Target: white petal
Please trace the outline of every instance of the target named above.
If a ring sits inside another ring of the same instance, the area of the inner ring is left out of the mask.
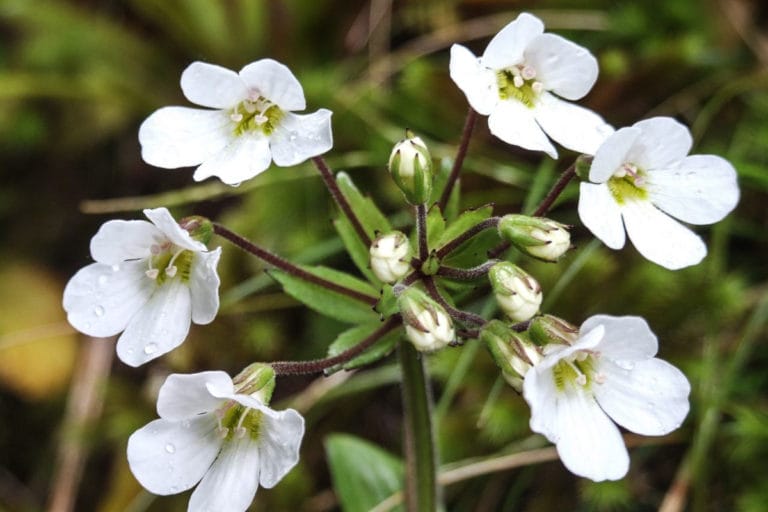
[[[586,108],[565,101],[545,92],[539,98],[533,109],[533,114],[537,122],[548,136],[566,148],[582,153],[593,155],[601,145],[613,132],[613,128],[608,124],[597,114]]]
[[[204,325],[212,322],[218,312],[219,304],[219,290],[220,280],[216,270],[221,253],[220,247],[212,251],[197,253],[193,259],[189,281],[192,305],[192,321],[197,324]]]
[[[645,171],[655,169],[668,168],[680,162],[690,151],[692,144],[692,138],[687,127],[673,119],[668,117],[656,117],[635,123],[633,127],[640,129],[641,133],[629,154],[630,161]]]
[[[197,61],[189,65],[181,75],[181,88],[186,98],[196,104],[207,107],[219,109],[230,109],[246,98],[248,94],[247,86],[236,72],[217,65]]]
[[[495,73],[491,70],[481,65],[479,61],[472,52],[463,46],[454,44],[451,48],[450,62],[449,66],[451,78],[464,93],[469,103],[474,110],[483,115],[489,115],[500,100]]]
[[[598,74],[598,63],[594,56],[586,49],[560,36],[553,34],[541,34],[533,39],[524,52],[525,62],[533,67],[536,72],[535,80],[541,82],[545,90],[549,90],[564,98],[571,100],[578,100],[587,94],[591,89],[596,81]]]
[[[658,347],[657,338],[643,318],[635,316],[623,316],[619,317],[607,315],[594,315],[580,325],[580,332],[584,333],[589,332],[601,326],[605,329],[600,343],[595,348],[603,357],[618,361],[634,362],[651,358],[657,353]]]
[[[151,254],[150,249],[151,245],[163,239],[163,234],[153,225],[147,221],[139,220],[126,221],[122,220],[111,220],[102,225],[91,240],[90,245],[91,256],[98,262],[110,265],[118,264],[127,260],[148,258]]]
[[[258,488],[260,464],[260,456],[257,442],[246,436],[244,438],[227,441],[223,444],[220,454],[193,493],[190,500],[188,508],[188,512],[209,512],[213,511],[240,512],[245,512],[252,502]]]
[[[546,355],[540,362],[536,364],[536,368],[541,372],[556,365],[563,359],[577,352],[593,349],[600,344],[604,335],[605,328],[601,326],[596,326],[595,328],[581,332],[577,341],[571,345],[548,345]]]
[[[594,183],[602,183],[608,180],[624,163],[631,163],[628,159],[628,154],[634,143],[641,133],[639,129],[632,127],[626,127],[620,129],[608,137],[600,146],[594,154],[594,158],[589,171],[589,180]]]
[[[740,197],[735,168],[726,160],[716,155],[694,155],[684,158],[677,168],[669,169],[662,169],[649,172],[648,187],[652,201],[657,207],[676,218],[692,224],[709,224],[719,221],[734,209]]]
[[[270,138],[270,146],[273,159],[276,165],[285,167],[296,165],[310,158],[327,152],[333,145],[333,140],[331,128],[331,118],[332,112],[326,109],[321,109],[314,113],[305,115],[294,114],[287,112]]]
[[[209,414],[181,422],[174,422],[161,419],[153,421],[131,435],[127,447],[127,459],[132,472],[141,485],[154,494],[165,495],[178,493],[191,488],[201,479],[216,458],[222,441],[216,431],[217,421],[215,415]]]
[[[240,136],[219,152],[206,160],[195,172],[193,177],[197,182],[215,175],[225,183],[231,185],[236,185],[259,174],[268,168],[271,162],[271,154],[268,140],[265,136],[253,133]]]
[[[157,411],[159,416],[164,419],[174,421],[179,421],[195,417],[202,414],[212,412],[222,405],[222,399],[212,395],[209,390],[209,385],[218,389],[233,389],[232,379],[223,371],[208,371],[192,374],[173,374],[169,375],[159,390],[157,402]]]
[[[644,435],[664,435],[676,429],[681,425],[689,410],[688,396],[690,392],[690,385],[682,372],[667,362],[656,358],[637,362],[631,370],[602,359],[599,370],[605,378],[604,384],[594,384],[593,390],[600,407],[617,423],[633,432]]]
[[[299,82],[289,69],[284,65],[271,59],[263,59],[247,65],[239,72],[240,76],[249,88],[270,101],[276,104],[283,110],[291,111],[304,110],[306,106],[303,90]]]
[[[675,270],[697,264],[703,259],[707,252],[706,247],[700,237],[656,208],[648,201],[630,201],[624,206],[622,213],[628,236],[639,252],[649,260],[671,270]]]
[[[206,250],[206,246],[202,243],[192,239],[190,233],[181,227],[166,208],[161,207],[154,209],[145,209],[143,212],[158,229],[163,232],[166,238],[177,246],[197,252]]]
[[[612,249],[619,249],[623,247],[625,242],[625,231],[621,214],[621,209],[615,200],[606,184],[594,184],[584,182],[580,183],[580,192],[578,206],[578,214],[583,223],[595,236]]]
[[[79,331],[91,336],[100,337],[112,336],[124,330],[133,316],[148,302],[154,290],[155,283],[145,276],[146,261],[132,261],[113,266],[97,263],[86,266],[75,274],[66,285],[63,296],[63,307],[67,314],[69,323]]]
[[[537,124],[532,110],[516,100],[500,101],[489,117],[488,121],[490,132],[507,143],[531,150],[543,151],[553,158],[557,158],[557,152],[544,133]]]
[[[544,32],[544,24],[539,18],[527,13],[521,13],[516,19],[507,25],[495,36],[490,41],[481,59],[482,65],[495,70],[499,70],[522,63],[524,53],[530,42]]]
[[[164,107],[151,114],[142,124],[139,130],[139,139],[142,149],[142,159],[151,165],[164,168],[172,168],[196,166],[226,146],[234,136],[232,121],[225,112],[216,110],[206,110],[181,107]]]
[[[556,387],[554,375],[551,369],[552,364],[537,365],[527,372],[524,378],[523,395],[531,410],[530,428],[534,431],[543,435],[552,442],[556,442],[560,436],[558,429],[557,418],[558,402],[566,396]],[[560,360],[556,357],[555,362]]]
[[[185,339],[189,331],[191,316],[191,303],[189,287],[178,278],[170,280],[159,286],[146,304],[135,314],[118,340],[117,347],[118,357],[126,364],[136,367],[162,355],[179,346]]]
[[[264,425],[260,433],[259,443],[261,459],[260,485],[266,488],[273,488],[299,461],[299,450],[304,431],[304,420],[300,414],[291,408],[286,410],[277,412],[277,417],[263,416]]]

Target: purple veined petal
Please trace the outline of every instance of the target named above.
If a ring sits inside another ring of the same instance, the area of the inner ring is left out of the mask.
[[[186,98],[194,104],[217,109],[230,109],[248,97],[248,91],[246,85],[236,72],[220,66],[198,61],[190,64],[183,72],[181,76],[181,88]]]
[[[217,418],[210,414],[190,419],[186,421],[174,422],[161,419],[155,420],[132,434],[128,441],[127,450],[127,458],[131,471],[142,486],[154,494],[165,495],[175,494],[189,489],[201,480],[216,458],[223,441],[217,431]]]
[[[454,43],[451,49],[449,68],[451,78],[467,97],[467,101],[474,110],[483,115],[489,115],[500,100],[498,88],[494,71],[482,66],[476,56],[463,46]]]
[[[207,159],[194,173],[193,177],[197,182],[215,175],[224,183],[235,186],[246,180],[254,177],[269,168],[271,161],[271,152],[269,146],[269,140],[263,135],[255,133],[246,133],[234,139],[231,143],[216,154]]]
[[[321,109],[312,114],[302,115],[286,112],[284,116],[270,138],[270,146],[272,157],[276,165],[284,167],[293,166],[303,162],[312,157],[320,155],[331,149],[333,145],[333,138],[331,128],[331,120],[332,112],[326,109]]]
[[[124,363],[136,367],[160,356],[174,349],[184,341],[189,331],[191,320],[191,301],[189,287],[178,278],[173,278],[158,286],[147,303],[132,317],[127,327],[117,342],[117,355]]]
[[[589,174],[589,180],[594,183],[603,183],[610,179],[617,170],[624,164],[629,162],[628,155],[633,146],[635,141],[640,135],[640,130],[632,127],[626,127],[618,130],[607,138],[598,148],[594,155]]]
[[[628,236],[640,254],[649,260],[671,270],[675,270],[697,264],[703,259],[707,252],[706,247],[700,237],[687,228],[659,210],[648,201],[629,201],[623,206],[622,213]]]
[[[628,155],[629,161],[645,171],[675,167],[689,152],[692,145],[692,138],[688,128],[670,117],[655,117],[650,119],[640,121],[634,124],[634,128],[640,129],[641,132]]]
[[[546,33],[536,36],[529,44],[524,53],[525,62],[531,66],[536,72],[535,80],[541,82],[545,89],[553,92],[563,98],[570,100],[578,100],[587,94],[596,82],[598,74],[598,63],[594,56],[586,49],[558,35]]]
[[[623,247],[625,243],[625,232],[620,207],[615,200],[606,184],[596,184],[581,182],[578,206],[578,214],[583,224],[608,247],[615,250]]]
[[[740,193],[735,168],[726,160],[716,155],[693,155],[684,158],[676,168],[652,170],[648,174],[648,188],[651,200],[659,209],[678,219],[691,224],[710,224],[720,220],[733,210],[738,202]]]
[[[518,17],[503,28],[491,39],[481,59],[482,65],[495,70],[501,70],[522,63],[524,53],[529,43],[544,32],[544,24],[540,19],[528,13],[521,13]]]
[[[197,109],[184,107],[164,107],[151,114],[142,124],[139,130],[139,139],[142,149],[142,157],[144,161],[153,166],[164,168],[174,168],[196,166],[220,151],[234,138],[233,123],[228,114],[222,111]]]
[[[239,75],[248,87],[254,92],[279,106],[283,111],[299,111],[307,108],[302,86],[287,66],[271,59],[263,59],[247,65],[240,71]]]
[[[590,155],[594,154],[601,145],[613,132],[613,128],[608,124],[597,114],[590,110],[563,100],[545,91],[539,98],[533,109],[533,114],[538,124],[549,137],[563,146],[574,151]]]
[[[142,259],[147,258],[151,255],[150,250],[151,245],[163,239],[164,235],[152,224],[143,220],[112,220],[103,224],[91,240],[90,245],[91,256],[98,262],[109,265],[115,265],[127,260]]]
[[[192,308],[192,320],[195,324],[204,325],[213,321],[219,309],[219,292],[220,280],[216,270],[221,254],[221,247],[209,252],[200,252],[195,255],[192,262],[189,280]]]
[[[162,207],[154,209],[145,209],[143,212],[147,217],[164,235],[169,240],[177,246],[197,252],[206,250],[206,246],[201,242],[192,239],[188,231],[182,228],[169,212],[167,208]]]
[[[601,326],[605,329],[604,334],[599,345],[595,347],[601,356],[616,361],[635,362],[652,358],[658,352],[658,342],[657,338],[643,318],[636,316],[626,316],[594,315],[582,323],[580,331],[587,332]]]
[[[506,100],[498,103],[488,120],[490,131],[497,137],[507,143],[521,147],[525,149],[542,151],[553,158],[557,158],[557,152],[535,120],[533,110],[527,107],[517,100]]]
[[[272,488],[298,463],[300,446],[304,433],[304,419],[299,413],[292,409],[277,412],[277,417],[263,417],[264,424],[260,434],[259,445],[261,460],[260,485],[266,488]]]
[[[594,385],[593,390],[600,407],[618,424],[635,433],[654,436],[667,434],[680,426],[688,414],[690,385],[684,374],[674,366],[660,359],[653,358],[636,362],[631,369],[602,359],[598,369],[605,379],[603,383]]]
[[[220,454],[193,493],[190,500],[188,508],[188,512],[209,512],[214,511],[245,512],[253,500],[258,488],[261,458],[257,441],[245,435],[245,437],[224,442]]]
[[[91,336],[100,337],[112,336],[124,330],[133,316],[149,301],[156,284],[144,274],[147,269],[145,260],[124,262],[118,265],[108,265],[97,263],[86,266],[75,274],[66,285],[63,296],[63,307],[67,314],[69,323],[77,330]]]
[[[222,405],[223,400],[211,394],[209,388],[234,390],[232,380],[224,371],[208,371],[192,374],[172,374],[168,376],[159,391],[157,402],[157,412],[162,419],[173,421],[181,421],[214,411]]]

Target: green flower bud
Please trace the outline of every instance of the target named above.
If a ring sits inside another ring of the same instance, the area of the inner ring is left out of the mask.
[[[543,315],[534,318],[531,322],[528,331],[531,339],[538,345],[544,347],[550,344],[572,345],[577,339],[579,332],[578,328],[562,319],[551,315]]]
[[[394,146],[389,160],[388,167],[393,179],[404,194],[408,202],[415,205],[427,203],[431,195],[433,176],[433,164],[428,148],[420,138],[415,136],[411,131],[407,129],[406,137]]]
[[[233,380],[236,393],[250,395],[257,398],[267,406],[270,402],[275,386],[275,374],[274,370],[270,365],[263,363],[253,363],[241,371]]]
[[[583,181],[589,181],[589,175],[591,168],[592,162],[594,157],[589,155],[581,154],[576,160],[574,165],[575,167],[575,173],[578,178]]]
[[[570,248],[570,236],[567,226],[549,219],[540,217],[533,217],[516,214],[505,215],[500,221],[498,228],[500,236],[511,243],[520,251],[530,256],[544,261],[555,262]]]
[[[424,292],[414,287],[410,287],[401,293],[398,299],[398,304],[403,320],[407,337],[420,352],[432,352],[442,348],[451,343],[455,340],[455,332],[451,318],[442,306],[432,299]]]
[[[370,250],[370,262],[373,273],[382,281],[389,284],[394,283],[406,275],[411,269],[410,262],[412,255],[412,249],[408,238],[402,232],[394,231],[384,235],[377,237],[372,243]]]
[[[509,262],[499,262],[489,270],[489,278],[493,288],[497,302],[501,308],[512,321],[519,322],[527,321],[537,314],[543,298],[541,287],[535,279],[519,267]]]
[[[522,392],[523,380],[528,370],[542,359],[541,351],[530,339],[525,333],[517,333],[502,321],[492,320],[485,325],[480,334],[480,338],[490,352],[494,360],[501,370],[502,374],[509,384],[519,392]]]
[[[189,232],[192,239],[207,245],[213,237],[214,231],[213,223],[207,218],[200,216],[191,216],[183,218],[179,222],[179,226]]]

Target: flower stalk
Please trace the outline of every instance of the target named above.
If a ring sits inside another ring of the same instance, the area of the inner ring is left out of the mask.
[[[372,241],[362,224],[341,191],[336,182],[332,172],[323,158],[319,156],[315,156],[312,160],[319,172],[328,190],[336,203],[350,222],[364,245],[370,246]]]
[[[440,198],[438,205],[443,212],[449,200],[462,168],[465,157],[467,153],[470,141],[478,116],[477,112],[470,106],[468,112],[465,122],[460,142],[452,169]]]

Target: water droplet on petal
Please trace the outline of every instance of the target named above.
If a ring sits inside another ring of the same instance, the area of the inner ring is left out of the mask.
[[[105,310],[103,306],[99,305],[98,305],[93,308],[93,314],[98,317],[100,317],[104,315],[105,314]]]
[[[147,345],[146,345],[143,350],[146,355],[150,355],[155,353],[157,351],[158,347],[156,343],[151,343]]]
[[[120,271],[120,265],[116,264],[115,265],[111,265],[113,266],[111,267],[113,272],[117,272]]]
[[[168,489],[172,492],[170,493],[178,493],[178,487],[174,485],[173,485]]]
[[[165,451],[170,454],[171,454],[175,453],[176,449],[174,445],[171,443],[167,443],[165,446]]]
[[[109,279],[107,275],[100,275],[98,278],[98,284],[101,286],[105,285],[108,281]]]
[[[289,134],[289,139],[291,142],[295,141],[298,137],[298,135],[296,131],[291,131]]]

